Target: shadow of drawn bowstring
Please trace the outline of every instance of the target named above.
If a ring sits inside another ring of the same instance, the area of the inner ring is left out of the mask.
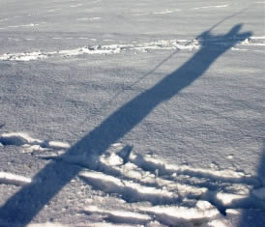
[[[182,90],[193,83],[197,79],[204,74],[207,69],[223,54],[235,45],[251,36],[252,32],[239,33],[242,25],[238,24],[231,29],[227,34],[216,36],[211,35],[209,31],[203,32],[199,37],[201,43],[201,47],[190,59],[174,72],[164,77],[161,81],[151,88],[140,94],[125,104],[108,117],[99,125],[90,132],[69,149],[66,153],[61,156],[61,160],[66,160],[70,157],[83,157],[78,161],[82,164],[91,169],[97,170],[98,158],[102,154],[107,150],[109,146],[126,135],[129,132],[147,116],[151,113],[153,109],[163,102],[170,99],[176,95]],[[73,178],[79,173],[80,167],[68,164],[63,161],[52,161],[36,174],[33,182],[25,186],[9,199],[0,209],[0,219],[14,223],[26,224],[30,222],[41,209]],[[221,43],[214,40],[221,40]]]

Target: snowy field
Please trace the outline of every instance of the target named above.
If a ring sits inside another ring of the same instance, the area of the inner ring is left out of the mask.
[[[265,25],[265,1],[231,0],[166,0],[162,1],[140,0],[48,0],[44,1],[24,0],[0,0],[0,203],[0,226],[141,226],[154,227],[167,226],[199,227],[243,226],[260,227],[265,226]]]

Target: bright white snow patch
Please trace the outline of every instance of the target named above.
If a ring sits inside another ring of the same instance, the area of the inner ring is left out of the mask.
[[[70,144],[64,142],[43,140],[33,138],[27,134],[23,133],[19,132],[21,133],[6,133],[0,134],[0,143],[5,146],[8,145],[23,146],[21,147],[25,148],[24,152],[26,153],[36,151],[40,151],[52,149],[66,149],[70,148]]]
[[[19,175],[14,174],[5,172],[0,172],[0,184],[8,184],[19,185],[17,186],[28,184],[32,182],[32,179],[30,178]]]
[[[89,18],[85,17],[86,18],[78,18],[77,21],[84,21],[82,22],[91,21],[96,21],[101,19],[101,17],[93,17]]]
[[[221,205],[227,206],[233,204],[233,201],[236,200],[244,199],[248,198],[248,195],[242,195],[232,194],[222,193],[220,192],[216,194],[216,199],[217,199],[223,204]]]
[[[212,6],[198,7],[192,9],[194,10],[206,9],[213,8],[225,8],[229,6],[230,5],[227,4],[223,5]]]
[[[41,25],[39,24],[29,23],[31,24],[20,25],[16,25],[8,26],[8,28],[13,28],[26,27],[33,27]]]
[[[124,211],[116,210],[112,211],[106,210],[101,209],[95,206],[90,206],[85,208],[84,207],[84,211],[90,214],[93,214],[98,213],[102,215],[106,215],[107,217],[106,219],[112,222],[117,223],[129,223],[133,224],[135,223],[140,224],[144,224],[151,220],[152,219],[149,215],[133,212]]]
[[[0,60],[19,61],[27,61],[38,60],[43,59],[48,57],[48,55],[44,53],[40,52],[42,51],[38,51],[36,52],[24,53],[20,53],[8,54],[6,53],[2,55],[0,55]]]
[[[161,203],[161,202],[165,203],[177,201],[178,197],[175,193],[162,189],[157,189],[159,188],[145,186],[131,181],[124,180],[120,180],[120,179],[100,172],[88,171],[83,171],[78,175],[80,176],[88,181],[92,185],[96,188],[108,193],[118,193],[123,195],[124,199],[130,202],[150,201],[152,203]]]
[[[39,144],[43,141],[30,137],[28,134],[24,133],[20,132],[22,133],[4,133],[0,135],[0,142],[4,145],[13,145],[20,146],[26,144]]]
[[[192,226],[200,223],[208,221],[212,219],[221,218],[221,216],[218,210],[208,202],[206,201],[199,201],[195,207],[193,208],[173,206],[162,206],[144,207],[140,207],[139,210],[144,211],[151,215],[155,215],[156,218],[162,223],[170,226],[174,226],[183,224],[184,226],[188,226],[188,223]]]
[[[169,14],[181,11],[180,9],[165,9],[167,10],[154,12],[151,14],[160,15]]]
[[[33,223],[26,226],[28,227],[71,227],[68,225],[66,225],[59,223],[45,222],[47,223]]]
[[[100,45],[88,47],[83,47],[67,50],[63,50],[47,52],[41,51],[25,53],[15,53],[11,54],[7,53],[0,55],[0,60],[19,61],[28,61],[44,59],[49,57],[53,57],[58,56],[65,57],[76,56],[86,54],[116,54],[126,50],[135,50],[139,51],[144,52],[148,50],[177,50],[175,49],[184,50],[191,50],[199,48],[199,43],[195,40],[186,44],[182,41],[174,40],[158,40],[160,41],[141,44],[132,45],[134,44],[122,45],[118,44],[104,45]],[[61,39],[56,37],[55,37],[52,39]]]
[[[48,147],[53,148],[66,148],[64,149],[70,148],[70,144],[68,143],[57,141],[49,141],[48,143]]]
[[[70,5],[71,8],[74,8],[82,6],[82,4],[76,4],[74,5]]]

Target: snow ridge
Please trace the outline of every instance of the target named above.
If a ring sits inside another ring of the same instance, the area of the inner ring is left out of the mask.
[[[199,39],[190,40],[180,40],[174,39],[172,40],[160,40],[152,42],[135,44],[117,44],[103,45],[87,46],[73,49],[65,50],[52,51],[48,52],[43,51],[39,51],[20,53],[7,53],[0,55],[0,61],[29,61],[46,59],[52,57],[71,57],[78,56],[86,54],[90,55],[101,54],[105,55],[108,54],[117,54],[123,51],[133,51],[144,52],[158,50],[188,50],[190,51],[199,49],[202,45]],[[265,41],[264,37],[252,37],[237,45],[237,47],[246,46],[250,47],[254,47],[265,46]],[[223,45],[227,45],[227,40],[225,41],[221,39],[211,39],[205,41],[213,44]],[[233,37],[230,41],[236,40],[238,37]],[[233,50],[238,50],[238,48],[234,48]]]
[[[63,57],[67,57],[80,55],[87,54],[91,55],[94,54],[116,54],[122,51],[131,50],[143,52],[150,50],[160,50],[191,49],[198,48],[198,42],[191,43],[188,45],[183,44],[183,41],[171,40],[160,40],[160,41],[141,44],[135,45],[131,44],[125,45],[116,44],[106,45],[87,46],[74,49],[47,52],[43,51],[38,51],[26,53],[15,53],[11,54],[7,53],[0,55],[0,60],[4,61],[8,60],[9,61],[23,61],[40,60],[45,58],[58,56]]]

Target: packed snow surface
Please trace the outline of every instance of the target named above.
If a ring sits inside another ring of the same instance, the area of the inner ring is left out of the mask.
[[[230,0],[176,1],[172,0],[158,1],[81,0],[33,1],[0,0],[0,112],[0,226],[203,226],[217,227],[222,226],[265,226],[265,136],[264,132],[265,108],[265,1]]]

